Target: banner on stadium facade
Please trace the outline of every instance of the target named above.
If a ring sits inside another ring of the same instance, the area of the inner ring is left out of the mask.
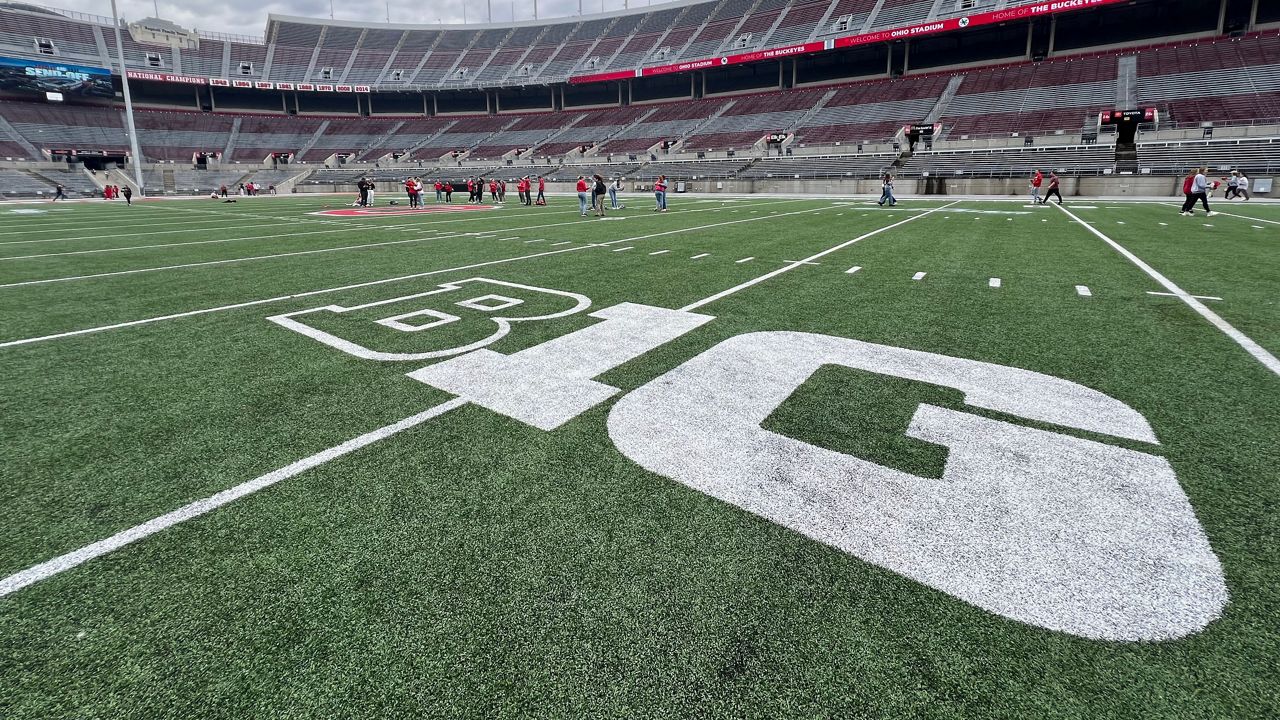
[[[272,82],[264,81],[254,81],[254,89],[262,89],[269,90],[274,88],[274,84]]]
[[[842,37],[820,42],[813,42],[715,58],[702,59],[640,69],[570,77],[570,84],[589,83],[682,72],[814,53],[824,50],[850,47],[935,34],[1059,13],[1128,2],[1130,0],[1056,0],[1058,1],[1023,5],[1016,7],[888,29],[869,33]]]
[[[65,96],[113,98],[114,94],[110,69],[0,56],[0,91],[27,92],[43,94],[48,93],[60,93]]]
[[[230,80],[221,78],[211,78],[209,81],[209,85],[217,87],[230,87]]]
[[[252,88],[253,86],[252,81],[246,80],[237,80],[231,80],[231,86],[237,88]]]
[[[211,80],[203,77],[184,75],[134,70],[127,70],[127,77],[132,80],[146,80],[177,83],[204,85],[211,84]]]
[[[942,123],[917,123],[903,126],[903,133],[909,136],[916,135],[926,137],[940,134],[942,129]]]
[[[765,136],[764,140],[768,144],[781,144],[785,142],[789,136],[789,134],[784,132],[780,132],[776,133],[771,133]]]
[[[1158,109],[1153,107],[1131,110],[1112,110],[1099,113],[1099,124],[1117,124],[1127,122],[1156,122],[1158,118]]]

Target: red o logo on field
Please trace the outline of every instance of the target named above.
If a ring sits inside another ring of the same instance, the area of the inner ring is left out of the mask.
[[[492,210],[497,209],[497,206],[489,205],[442,205],[419,208],[397,207],[371,208],[362,208],[356,207],[324,210],[308,213],[312,215],[344,217],[364,217],[413,215],[425,213],[441,213]]]

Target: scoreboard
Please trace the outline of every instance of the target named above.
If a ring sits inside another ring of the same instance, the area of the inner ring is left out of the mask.
[[[1133,110],[1116,110],[1104,111],[1099,114],[1099,124],[1117,124],[1137,122],[1156,122],[1158,118],[1158,109],[1152,107]]]

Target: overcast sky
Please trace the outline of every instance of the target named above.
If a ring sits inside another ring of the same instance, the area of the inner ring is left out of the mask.
[[[263,35],[268,13],[320,18],[329,18],[331,0],[190,0],[182,2],[166,2],[161,0],[158,4],[161,17],[192,29],[258,36]],[[400,23],[460,23],[464,20],[463,0],[433,0],[429,3],[418,0],[390,0],[390,21]],[[512,19],[525,20],[533,18],[533,0],[472,0],[466,7],[466,21],[484,22],[488,2],[492,3],[494,22],[506,22]],[[333,0],[334,18],[342,20],[386,21],[387,3],[383,0]],[[36,4],[98,15],[109,15],[111,6],[102,0],[31,0]],[[578,15],[579,0],[538,0],[538,18]],[[155,15],[152,0],[118,0],[119,11],[125,19],[134,20]],[[624,0],[582,0],[585,13],[623,9]],[[649,4],[649,0],[631,0],[630,7],[639,7]]]

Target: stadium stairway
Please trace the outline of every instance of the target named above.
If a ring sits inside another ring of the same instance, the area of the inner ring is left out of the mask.
[[[230,160],[238,138],[242,124],[242,118],[236,117],[233,121],[226,145],[223,151],[222,158]]]
[[[306,154],[318,141],[328,128],[330,124],[330,120],[323,120],[312,135],[296,152],[294,158],[303,158]]]
[[[0,114],[0,138],[3,138],[5,142],[10,142],[19,145],[29,154],[28,157],[33,160],[42,160],[42,153],[23,136]]]

